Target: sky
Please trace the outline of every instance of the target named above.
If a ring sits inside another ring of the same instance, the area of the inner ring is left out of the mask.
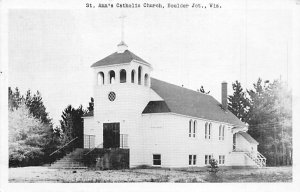
[[[202,10],[194,9],[88,9],[81,5],[75,8],[49,9],[34,7],[11,9],[8,14],[8,85],[12,87],[18,87],[23,94],[29,89],[34,92],[37,90],[41,92],[45,106],[54,123],[58,124],[62,110],[70,104],[77,108],[81,103],[85,108],[93,95],[92,84],[92,70],[90,66],[95,62],[109,55],[117,50],[117,45],[121,39],[121,22],[118,17],[122,14],[126,15],[124,31],[125,35],[124,40],[131,51],[153,65],[153,71],[151,76],[168,82],[195,90],[199,89],[201,85],[215,98],[220,102],[221,94],[221,81],[228,81],[228,93],[232,93],[231,83],[237,80],[241,82],[243,87],[252,88],[252,84],[260,77],[264,80],[281,79],[291,84],[292,79],[291,75],[292,23],[292,13],[286,1],[277,1],[273,4],[267,4],[271,1],[263,1],[258,6],[257,1],[220,1],[223,8]]]

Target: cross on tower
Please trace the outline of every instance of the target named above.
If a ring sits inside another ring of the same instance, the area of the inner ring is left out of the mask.
[[[124,40],[124,19],[127,17],[123,14],[119,17],[121,20],[121,42],[125,41]]]

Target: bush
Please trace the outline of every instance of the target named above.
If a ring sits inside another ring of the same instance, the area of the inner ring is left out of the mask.
[[[209,169],[210,167],[209,172],[217,173],[219,171],[218,162],[216,159],[210,159],[209,164],[210,164],[209,167]]]

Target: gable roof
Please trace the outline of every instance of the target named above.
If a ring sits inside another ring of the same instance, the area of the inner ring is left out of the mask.
[[[248,133],[244,132],[238,132],[238,134],[239,134],[245,138],[249,143],[255,144],[259,144],[255,139],[251,137]]]
[[[162,107],[160,106],[165,104],[160,104],[150,101],[142,113],[165,113],[167,107],[169,110],[169,112],[195,117],[227,123],[232,124],[238,126],[245,127],[246,125],[235,116],[230,111],[222,109],[221,104],[215,99],[212,96],[198,92],[185,88],[162,81],[151,77],[151,87],[164,101],[166,106]]]
[[[122,53],[120,53],[116,52],[98,61],[91,66],[91,67],[104,66],[116,64],[125,63],[129,63],[133,60],[136,60],[150,65],[150,64],[133,53],[128,50],[126,50]]]
[[[165,101],[150,101],[146,107],[143,111],[142,113],[158,113],[171,112],[167,105]]]

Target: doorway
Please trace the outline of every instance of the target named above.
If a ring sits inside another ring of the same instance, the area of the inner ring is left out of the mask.
[[[103,123],[103,148],[119,148],[120,146],[120,123]]]

